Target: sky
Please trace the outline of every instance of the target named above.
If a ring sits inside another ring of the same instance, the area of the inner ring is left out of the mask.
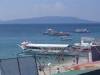
[[[75,17],[88,20],[99,21],[100,23],[100,0],[0,0],[0,20],[8,20],[19,19],[30,18],[35,17],[50,16],[62,16]]]

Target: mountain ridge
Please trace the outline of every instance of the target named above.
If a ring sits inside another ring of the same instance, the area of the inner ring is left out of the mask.
[[[55,16],[46,16],[44,17],[36,17],[25,19],[19,19],[6,21],[0,21],[0,23],[7,24],[45,24],[58,23],[98,23],[100,22],[91,21],[82,19],[75,17],[69,17]]]

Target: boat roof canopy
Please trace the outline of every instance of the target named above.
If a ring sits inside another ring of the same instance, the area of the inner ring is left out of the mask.
[[[63,47],[61,48],[65,47],[68,47],[70,45],[68,44],[27,44],[27,46],[40,47]]]

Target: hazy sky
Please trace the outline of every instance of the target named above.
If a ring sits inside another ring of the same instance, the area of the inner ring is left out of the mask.
[[[34,17],[49,16],[67,16],[76,17],[84,19],[99,21],[100,23],[100,0],[0,0],[0,20],[9,20],[14,19],[27,18]]]

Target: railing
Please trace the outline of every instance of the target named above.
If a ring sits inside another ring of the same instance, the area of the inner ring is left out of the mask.
[[[20,57],[16,58],[4,59],[0,59],[0,70],[1,74],[0,75],[38,75],[38,71],[37,67],[36,60],[35,56],[30,56],[28,57]]]

